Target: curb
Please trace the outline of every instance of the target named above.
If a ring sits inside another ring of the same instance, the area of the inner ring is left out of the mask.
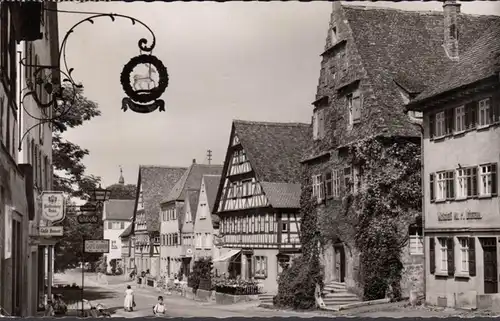
[[[367,306],[382,304],[390,303],[390,299],[386,298],[382,299],[376,300],[374,300],[348,304],[344,305],[337,306],[332,308],[324,307],[319,308],[322,310],[333,311],[337,312],[343,310]]]

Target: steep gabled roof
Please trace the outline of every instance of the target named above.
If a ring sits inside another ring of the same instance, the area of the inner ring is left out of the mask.
[[[437,81],[433,83],[423,92],[412,101],[411,105],[424,101],[437,95],[443,94],[455,89],[472,84],[495,75],[500,71],[500,21],[495,21],[489,29],[485,31],[479,39],[473,44],[467,50],[460,58],[459,62],[448,69]]]
[[[233,120],[234,133],[239,139],[242,146],[259,181],[294,183],[300,183],[300,157],[310,142],[312,135],[311,125],[302,123],[282,123]]]
[[[198,164],[194,163],[186,170],[178,180],[175,185],[167,196],[163,195],[164,197],[161,203],[165,203],[173,201],[184,201],[185,197],[185,193],[187,189],[199,189],[201,184],[201,179],[204,174],[221,174],[223,166],[221,165],[216,165]]]
[[[129,220],[133,217],[135,202],[135,200],[127,200],[111,199],[106,202],[105,209],[105,216],[106,220]]]
[[[408,125],[408,119],[405,113],[404,102],[398,90],[396,82],[403,88],[407,88],[414,93],[419,92],[442,77],[444,71],[456,63],[448,58],[443,47],[444,39],[444,19],[443,12],[410,11],[386,8],[342,5],[342,9],[350,27],[356,48],[373,87],[373,93],[379,105],[387,110],[388,115],[379,121],[382,128],[387,128],[390,134],[418,136],[417,128]],[[498,16],[484,16],[465,14],[459,14],[458,20],[460,56],[464,53],[484,30],[500,19]]]
[[[214,210],[214,206],[218,188],[221,180],[221,175],[204,175],[203,178],[205,185],[205,192],[207,197],[207,201],[210,213],[212,213],[211,216],[212,220],[212,224],[218,224],[219,222],[219,216],[215,214],[213,214]]]
[[[121,233],[119,237],[122,238],[124,238],[130,236],[132,232],[133,227],[133,223],[131,224]]]
[[[142,187],[143,194],[144,208],[148,232],[155,232],[159,230],[159,222],[160,202],[163,197],[169,193],[175,184],[186,170],[185,167],[153,166],[149,166],[141,165],[139,169],[139,179],[138,188]]]

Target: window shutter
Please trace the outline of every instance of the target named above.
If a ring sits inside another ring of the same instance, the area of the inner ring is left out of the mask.
[[[495,164],[491,164],[492,172],[491,176],[492,178],[492,183],[491,192],[492,196],[496,196],[498,193],[498,180],[497,167],[497,163],[493,163]]]
[[[469,128],[474,128],[477,126],[478,108],[478,102],[476,101],[470,103],[470,112],[469,116],[471,121],[470,124],[471,127]]]
[[[429,257],[430,263],[430,274],[434,274],[435,272],[435,265],[436,261],[435,250],[435,238],[433,237],[432,236],[429,240],[429,247],[430,259]]]
[[[477,167],[473,167],[472,170],[472,176],[471,180],[472,184],[472,195],[470,195],[474,197],[478,196],[478,171]]]
[[[255,257],[252,257],[253,274],[254,275],[258,274],[259,271],[257,271],[257,257],[253,256]]]
[[[435,114],[430,114],[429,117],[429,137],[432,138],[435,136]]]
[[[316,111],[313,115],[312,119],[313,125],[313,139],[317,139],[318,137],[318,120],[317,113]]]
[[[451,237],[447,239],[447,252],[448,258],[447,256],[448,270],[448,274],[449,276],[453,276],[455,271],[454,252],[454,239]]]
[[[468,239],[468,243],[469,249],[468,253],[469,267],[469,275],[472,276],[476,276],[475,251],[475,239],[476,238],[472,237]]]
[[[354,95],[352,101],[352,110],[353,120],[356,121],[360,119],[361,100],[361,98],[358,93],[358,95]]]
[[[449,109],[445,110],[445,130],[447,134],[449,134],[453,133],[454,127],[453,117],[454,115],[454,108]]]
[[[492,122],[496,122],[500,121],[500,92],[495,92],[491,98],[490,107],[491,112],[492,110]]]
[[[430,175],[430,201],[433,202],[435,201],[435,175],[436,174],[432,173]]]
[[[324,115],[325,109],[322,109],[318,111],[318,137],[320,138],[324,137],[325,125],[325,119]]]
[[[267,258],[267,256],[265,257],[263,257],[263,267],[264,277],[267,278],[268,274]]]

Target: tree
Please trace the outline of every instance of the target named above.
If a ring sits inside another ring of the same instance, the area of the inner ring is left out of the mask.
[[[55,247],[55,259],[54,268],[55,272],[63,272],[67,269],[78,266],[78,262],[89,262],[93,267],[100,258],[101,254],[83,253],[83,239],[103,239],[103,233],[102,224],[79,224],[73,209],[68,212],[64,221],[58,225],[63,225],[64,230],[64,234]]]
[[[63,191],[73,197],[77,197],[86,198],[86,192],[95,188],[99,182],[101,178],[91,175],[85,175],[86,168],[82,161],[85,156],[89,154],[88,150],[84,149],[77,145],[62,138],[62,134],[69,128],[74,128],[95,117],[102,115],[97,104],[83,96],[83,88],[73,88],[71,85],[63,84],[62,94],[54,111],[54,115],[62,115],[53,124],[53,162],[54,170],[53,180],[54,190]]]
[[[106,189],[111,191],[110,199],[128,200],[132,200],[136,198],[136,185],[132,184],[123,185],[119,184],[115,184],[108,186]]]
[[[61,135],[69,128],[73,128],[81,125],[85,122],[101,114],[96,103],[84,97],[82,88],[75,88],[67,84],[62,86],[62,93],[59,98],[57,106],[54,110],[54,116],[60,115],[57,120],[53,122],[53,164],[54,168],[53,183],[54,190],[66,192],[70,197],[88,198],[88,192],[96,188],[101,178],[85,173],[86,168],[82,159],[89,154],[88,150],[64,139]],[[76,217],[75,203],[69,208],[65,219],[61,224],[64,228],[64,235],[55,247],[55,271],[62,272],[68,268],[76,267],[80,261],[94,263],[99,259],[100,254],[83,254],[83,239],[103,239],[103,229],[102,224],[78,224]]]

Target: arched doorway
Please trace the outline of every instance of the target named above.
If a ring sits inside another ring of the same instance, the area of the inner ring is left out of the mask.
[[[338,282],[345,282],[346,264],[345,252],[343,243],[338,243],[334,245],[334,252],[335,256],[334,257],[335,267],[334,271],[335,277],[334,275],[334,280]]]

